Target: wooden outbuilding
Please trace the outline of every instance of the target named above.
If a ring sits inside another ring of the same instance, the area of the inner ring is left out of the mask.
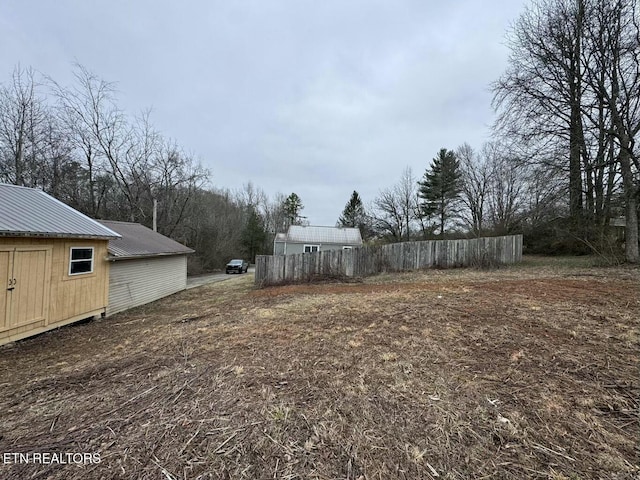
[[[40,333],[79,320],[99,315],[105,315],[107,310],[109,281],[108,241],[120,237],[117,233],[56,199],[39,190],[0,183],[0,345]]]
[[[112,314],[151,302],[185,289],[187,280],[187,257],[193,250],[138,223],[101,220],[102,225],[119,234],[120,238],[110,240],[108,244],[108,258],[111,264],[109,272],[109,299],[107,315]]]

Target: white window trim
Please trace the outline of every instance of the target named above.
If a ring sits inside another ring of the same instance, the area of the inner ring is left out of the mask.
[[[95,254],[94,247],[70,247],[69,264],[68,275],[71,276],[84,275],[93,273],[94,269],[94,262]],[[73,263],[82,262],[86,262],[88,259],[83,259],[73,260],[73,250],[91,250],[91,267],[90,271],[84,272],[75,273],[71,273],[71,268]]]
[[[314,253],[313,251],[313,247],[317,248],[316,249],[316,251],[320,251],[320,245],[318,244],[304,244],[303,249],[303,253]],[[306,252],[307,247],[309,247],[310,251],[308,252]]]
[[[351,250],[354,248],[351,246],[344,246],[343,245],[342,250]]]

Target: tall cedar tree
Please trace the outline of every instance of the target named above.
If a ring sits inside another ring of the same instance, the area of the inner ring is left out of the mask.
[[[365,220],[366,216],[364,206],[358,192],[354,190],[341,215],[338,220],[337,225],[341,227],[349,227],[362,229],[366,222]]]
[[[418,182],[419,186],[418,196],[422,200],[420,204],[420,213],[426,217],[437,217],[439,222],[440,236],[444,234],[446,222],[457,215],[457,206],[462,189],[459,162],[454,152],[442,147],[431,163],[431,167],[426,170],[422,181]]]

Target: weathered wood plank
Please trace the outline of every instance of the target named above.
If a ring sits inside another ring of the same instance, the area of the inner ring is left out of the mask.
[[[384,272],[391,272],[435,268],[450,268],[484,264],[488,262],[502,264],[516,263],[522,261],[522,235],[449,240],[434,240],[391,244],[379,246],[364,246],[346,250],[324,251],[291,255],[263,256],[256,256],[255,284],[259,286],[263,286],[281,283],[308,281],[319,275],[336,276],[366,276]]]

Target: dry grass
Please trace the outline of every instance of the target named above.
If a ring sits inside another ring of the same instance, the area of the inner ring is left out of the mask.
[[[56,479],[105,478],[205,479],[209,478],[350,479],[440,478],[633,479],[639,474],[638,359],[640,304],[640,272],[630,268],[598,268],[533,258],[516,267],[490,271],[452,270],[376,276],[361,283],[287,286],[254,291],[249,276],[191,290],[111,318],[65,328],[0,349],[0,452],[100,452],[102,463],[84,466],[0,465],[0,477]]]

